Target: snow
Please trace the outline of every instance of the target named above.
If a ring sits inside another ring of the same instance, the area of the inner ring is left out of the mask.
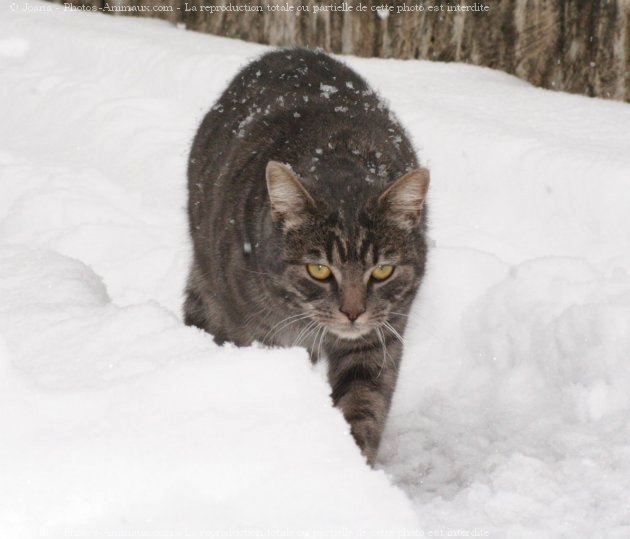
[[[630,239],[630,105],[541,90],[496,71],[457,64],[346,58],[388,101],[413,138],[433,177],[430,192],[431,249],[427,277],[410,316],[403,366],[377,468],[371,471],[364,463],[339,413],[331,407],[322,367],[311,369],[304,350],[216,347],[209,336],[182,324],[180,308],[190,249],[187,237],[185,171],[189,146],[200,119],[239,67],[266,49],[261,46],[182,31],[160,21],[51,10],[12,11],[4,0],[0,25],[0,519],[0,537],[190,534],[356,536],[363,535],[539,537],[626,537],[630,535]]]
[[[334,86],[321,83],[320,85],[320,89],[322,97],[329,99],[331,95],[339,91],[338,90],[335,86]]]

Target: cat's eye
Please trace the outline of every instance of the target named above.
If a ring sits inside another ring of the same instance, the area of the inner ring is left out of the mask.
[[[385,264],[386,265],[380,265],[373,269],[371,273],[372,278],[378,281],[383,281],[389,278],[392,274],[394,270],[394,266]]]
[[[320,264],[307,264],[306,268],[310,276],[317,280],[325,280],[329,278],[332,274],[331,270],[328,266]]]

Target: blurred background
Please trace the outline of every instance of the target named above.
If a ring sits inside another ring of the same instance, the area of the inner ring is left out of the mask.
[[[93,7],[112,14],[162,18],[192,30],[271,45],[320,47],[329,52],[359,56],[407,59],[417,58],[449,62],[462,62],[503,70],[541,87],[630,102],[630,0],[494,0],[483,2],[410,2],[369,0],[332,3],[328,0],[246,0],[77,0],[72,5]],[[201,11],[208,6],[223,6],[231,11]],[[238,11],[238,7],[263,10],[259,11]],[[134,11],[141,6],[148,6],[148,11]],[[333,9],[345,5],[353,10]],[[469,11],[458,11],[463,5]],[[358,12],[359,3],[365,8]]]

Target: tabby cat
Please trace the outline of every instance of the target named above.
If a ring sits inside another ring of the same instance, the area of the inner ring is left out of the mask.
[[[325,54],[298,48],[270,52],[246,66],[234,79],[204,119],[195,136],[189,160],[188,176],[190,229],[194,250],[184,306],[185,322],[210,332],[218,343],[231,342],[243,347],[256,341],[272,346],[305,346],[314,361],[326,356],[333,403],[343,411],[355,440],[370,464],[374,463],[398,374],[407,315],[424,273],[426,252],[424,203],[429,181],[429,171],[420,167],[408,137],[394,116],[358,74]]]

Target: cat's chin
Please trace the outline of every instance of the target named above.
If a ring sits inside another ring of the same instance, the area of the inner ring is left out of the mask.
[[[349,327],[329,327],[329,332],[342,339],[351,340],[358,339],[365,336],[371,332],[373,328],[369,327],[347,326]]]

